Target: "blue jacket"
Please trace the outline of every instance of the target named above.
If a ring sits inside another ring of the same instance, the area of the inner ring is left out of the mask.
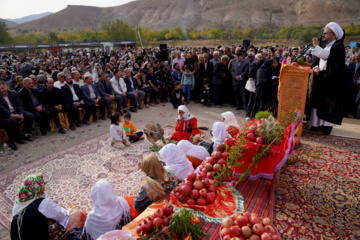
[[[64,99],[64,103],[67,104],[74,104],[73,95],[70,88],[66,83],[65,85],[61,87],[62,93],[63,91]],[[78,84],[73,84],[73,86],[74,90],[80,101],[84,100],[84,98],[81,90]]]
[[[95,105],[94,100],[94,99],[90,97],[90,92],[89,88],[87,84],[86,84],[82,86],[81,89],[82,92],[84,97],[85,105]],[[95,95],[97,99],[100,95],[95,85],[96,84],[91,84],[92,88],[93,87]]]
[[[190,85],[194,86],[195,84],[195,79],[194,75],[192,75],[189,77],[188,77],[184,74],[183,73],[181,80],[181,84],[184,85]],[[190,71],[189,73],[191,73]]]
[[[135,77],[130,77],[130,79],[126,76],[123,78],[126,84],[127,92],[132,92],[139,89],[138,88],[138,87],[136,79],[133,78]],[[133,83],[133,87],[131,86],[131,82]]]

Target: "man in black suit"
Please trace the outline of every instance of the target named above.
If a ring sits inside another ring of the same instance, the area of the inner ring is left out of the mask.
[[[213,82],[212,81],[213,71],[214,67],[212,62],[209,62],[209,55],[208,53],[204,53],[203,55],[204,61],[199,64],[198,73],[198,78],[196,78],[197,82],[195,82],[195,94],[194,98],[197,103],[200,102],[201,95],[201,91],[205,81],[206,81],[209,83]]]
[[[222,87],[224,80],[227,76],[229,72],[227,68],[229,62],[229,58],[226,54],[221,57],[221,62],[215,64],[213,74],[212,83],[214,87],[215,98],[214,103],[215,107],[219,108],[223,107],[221,105],[221,98],[223,91]]]
[[[113,89],[109,79],[107,79],[105,72],[101,71],[98,75],[100,80],[96,82],[95,85],[101,97],[102,101],[104,101],[108,110],[108,116],[112,115],[112,102],[113,100],[117,102],[117,107],[116,112],[121,112],[121,108],[123,99],[118,95],[116,95],[114,89]],[[100,108],[100,117],[98,118],[105,120],[105,108]]]
[[[246,82],[247,84],[249,69],[249,62],[248,62],[243,59],[243,55],[242,51],[237,51],[236,54],[236,61],[233,62],[231,68],[232,82],[233,84],[236,103],[236,110],[239,110],[243,108],[246,112],[247,111],[247,107],[249,95],[248,91],[245,88]],[[241,106],[241,102],[242,104],[244,106]]]
[[[32,142],[31,134],[33,121],[34,117],[33,114],[24,111],[23,105],[21,100],[16,92],[10,91],[7,90],[7,86],[4,82],[0,82],[0,117],[5,125],[5,129],[8,134],[9,140],[9,146],[16,151],[17,147],[14,143],[16,137],[17,142],[21,144],[25,143],[21,136],[19,126],[19,122],[25,122],[25,139]]]
[[[63,86],[61,88],[64,98],[64,102],[63,107],[68,113],[69,124],[73,125],[72,126],[76,123],[77,128],[82,126],[82,125],[79,118],[79,108],[83,108],[87,110],[86,111],[85,116],[88,117],[84,119],[89,119],[91,112],[86,109],[84,103],[84,98],[82,94],[82,92],[79,86],[79,84],[74,84],[72,79],[70,75],[66,75],[65,80],[66,84]]]
[[[54,88],[54,81],[52,78],[48,78],[45,82],[45,84],[46,88],[41,91],[42,94],[44,98],[45,106],[50,112],[55,125],[58,129],[58,133],[65,134],[66,132],[62,127],[59,120],[59,112],[67,112],[62,108],[63,102],[63,94],[60,89],[56,88]],[[70,130],[74,130],[76,129],[72,129]]]
[[[33,88],[33,81],[29,78],[25,78],[24,81],[24,87],[19,91],[19,95],[23,103],[24,110],[25,110],[33,114],[34,116],[35,121],[40,125],[40,131],[42,135],[46,135],[47,134],[46,129],[50,129],[49,125],[51,118],[51,116],[50,111],[45,108],[43,98],[41,94],[38,90],[34,89]]]

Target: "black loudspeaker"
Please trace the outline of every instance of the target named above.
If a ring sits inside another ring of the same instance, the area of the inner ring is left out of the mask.
[[[243,39],[242,44],[243,48],[244,46],[247,51],[250,45],[250,40],[248,39]]]
[[[160,50],[167,50],[167,44],[160,44]]]

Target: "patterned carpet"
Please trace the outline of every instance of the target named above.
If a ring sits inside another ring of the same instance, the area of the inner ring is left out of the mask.
[[[360,239],[360,180],[359,176],[360,170],[360,139],[354,139],[328,136],[322,137],[306,134],[302,138],[302,148],[311,151],[319,149],[323,151],[320,159],[304,158],[294,165],[284,167],[281,172],[277,195],[275,203],[275,211],[276,225],[283,239],[295,239],[299,240],[312,239],[322,239],[326,240],[335,239]]]
[[[96,138],[45,157],[34,162],[19,167],[11,171],[1,173],[0,180],[0,222],[6,229],[10,229],[10,225],[13,205],[18,192],[18,188],[25,177],[31,174],[43,172],[46,185],[46,196],[52,199],[65,208],[73,207],[84,208],[91,211],[92,205],[91,200],[89,196],[93,185],[100,179],[106,179],[111,182],[117,195],[122,196],[131,196],[136,195],[139,190],[145,175],[137,166],[144,156],[152,153],[149,149],[151,143],[146,140],[135,143],[130,147],[122,151],[116,149],[110,146],[110,138],[108,133],[107,133]],[[144,126],[144,122],[134,124],[141,130]],[[168,128],[165,128],[165,137],[169,137],[170,133]]]
[[[305,134],[302,138],[302,148],[310,151],[320,149],[324,152],[319,160],[309,159],[303,159],[296,164],[284,167],[281,172],[275,204],[275,224],[283,239],[360,239],[360,181],[358,176],[360,171],[360,139],[354,139],[328,136],[320,137]],[[110,146],[110,139],[107,133],[94,139],[53,154],[8,172],[3,172],[0,177],[0,223],[8,229],[10,228],[11,212],[14,200],[21,182],[27,175],[39,172],[44,174],[46,185],[46,196],[57,202],[65,208],[74,207],[84,208],[90,210],[92,205],[89,196],[92,186],[101,178],[105,178],[113,184],[116,194],[122,196],[135,195],[140,188],[144,175],[137,167],[143,156],[151,153],[148,149],[150,144],[147,140],[136,143],[124,151],[118,151]],[[203,222],[203,227],[209,231],[215,233],[214,238],[218,230],[216,225]],[[170,129],[165,129],[166,138],[171,135]],[[140,130],[144,126],[135,123]]]

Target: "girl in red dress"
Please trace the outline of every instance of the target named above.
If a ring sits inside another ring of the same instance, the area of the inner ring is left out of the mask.
[[[189,111],[186,106],[182,105],[181,104],[178,108],[178,117],[176,122],[175,131],[172,135],[170,139],[176,141],[185,140],[189,140],[191,136],[195,136],[197,134],[202,134],[203,132],[197,128],[197,120]]]

